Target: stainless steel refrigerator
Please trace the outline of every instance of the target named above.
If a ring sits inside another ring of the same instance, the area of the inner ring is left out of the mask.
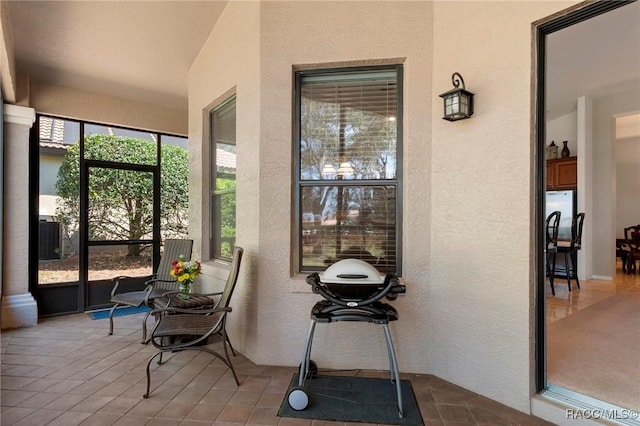
[[[560,211],[561,214],[559,226],[558,239],[563,240],[570,240],[572,236],[571,233],[572,220],[576,212],[577,195],[575,190],[563,190],[559,191],[546,191],[546,216],[555,211]]]

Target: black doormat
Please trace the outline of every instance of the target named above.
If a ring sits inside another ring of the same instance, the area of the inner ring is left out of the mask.
[[[403,418],[399,417],[395,383],[388,379],[341,376],[327,376],[319,375],[305,382],[305,390],[309,398],[309,403],[306,409],[298,411],[291,408],[288,403],[288,395],[290,390],[298,385],[298,375],[296,372],[291,381],[288,390],[278,412],[278,416],[346,422],[358,422],[378,424],[411,425],[423,425],[423,423],[410,381],[401,379],[401,388],[403,404]]]

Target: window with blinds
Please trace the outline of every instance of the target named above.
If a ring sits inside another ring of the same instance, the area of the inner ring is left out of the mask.
[[[214,109],[211,113],[211,189],[211,248],[212,258],[227,260],[231,260],[236,238],[236,105],[235,96]]]
[[[401,273],[400,262],[401,175],[402,65],[387,67],[329,70],[301,71],[295,73],[295,143],[296,191],[295,195],[297,268],[299,272],[323,270],[333,263],[344,258],[357,258],[370,262],[380,271]]]

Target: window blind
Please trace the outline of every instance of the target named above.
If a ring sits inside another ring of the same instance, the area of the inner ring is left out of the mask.
[[[399,181],[398,176],[399,165],[398,123],[401,118],[398,89],[400,78],[398,68],[346,71],[301,73],[298,79],[296,106],[299,114],[297,149],[298,161],[298,227],[299,267],[301,271],[321,270],[339,259],[350,257],[368,261],[382,271],[399,272],[398,257],[400,237],[398,220],[400,204],[398,198]]]

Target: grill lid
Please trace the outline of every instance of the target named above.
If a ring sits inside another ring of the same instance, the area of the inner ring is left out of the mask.
[[[321,282],[327,284],[367,285],[376,284],[383,284],[385,280],[386,275],[381,273],[372,265],[360,259],[344,259],[335,263],[322,272],[318,274]]]

